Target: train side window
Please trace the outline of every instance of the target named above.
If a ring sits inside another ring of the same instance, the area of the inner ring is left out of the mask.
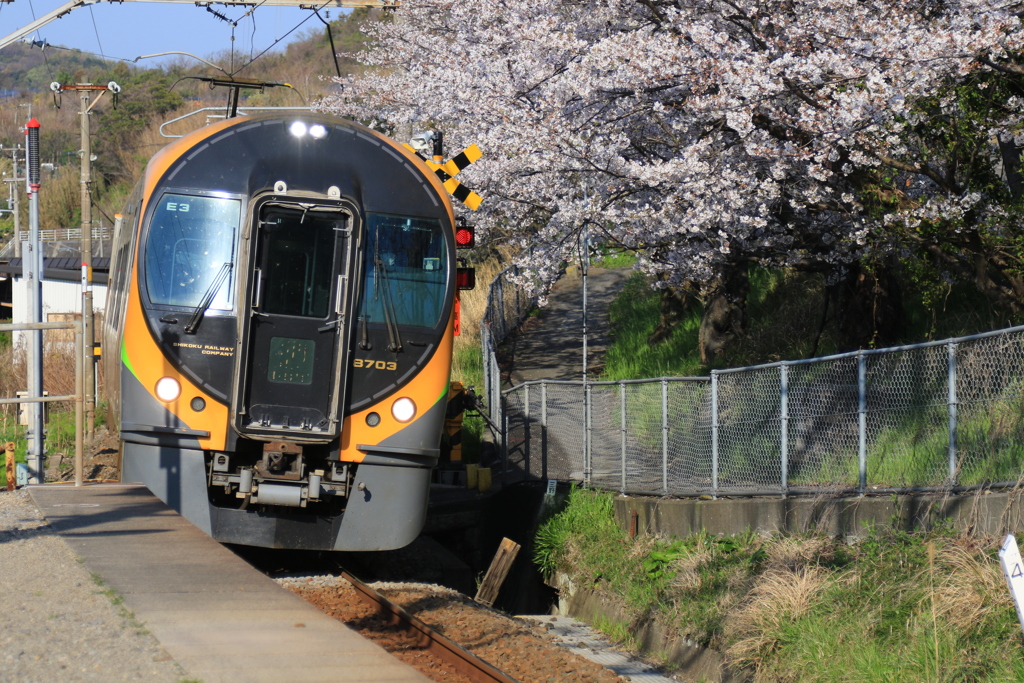
[[[240,202],[234,199],[165,194],[154,211],[146,242],[145,261],[147,289],[151,303],[185,307],[197,306],[225,263],[233,263],[239,222]],[[233,268],[227,280],[220,285],[209,309],[231,310],[233,303]]]

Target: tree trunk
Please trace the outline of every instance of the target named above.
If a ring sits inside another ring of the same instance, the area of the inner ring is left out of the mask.
[[[859,264],[852,264],[848,275],[832,289],[837,321],[837,351],[844,352],[867,348],[876,348],[893,345],[899,342],[905,331],[905,317],[902,299],[902,288],[894,268],[888,265],[878,264],[870,271],[865,269]]]
[[[749,281],[746,264],[724,267],[717,277],[704,285],[702,298],[704,303],[704,308],[699,333],[699,347],[701,362],[707,365],[723,357],[730,343],[745,333],[747,320],[746,301],[749,290]]]
[[[680,287],[667,286],[660,290],[660,321],[646,342],[653,346],[670,337],[676,327],[686,316],[694,305],[696,298],[696,287],[689,281]]]

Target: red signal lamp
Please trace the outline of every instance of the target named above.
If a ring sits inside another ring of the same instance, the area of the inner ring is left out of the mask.
[[[475,245],[475,236],[474,227],[472,226],[462,224],[457,226],[455,233],[456,248],[460,249],[473,248]]]
[[[460,267],[456,269],[456,285],[459,290],[471,290],[475,289],[475,268],[467,267]]]

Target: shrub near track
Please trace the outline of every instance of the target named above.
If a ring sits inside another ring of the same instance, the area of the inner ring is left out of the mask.
[[[911,533],[870,527],[864,540],[849,543],[819,534],[762,537],[752,533],[723,537],[698,534],[686,539],[628,538],[613,520],[612,494],[576,489],[571,490],[564,508],[541,526],[536,537],[535,561],[545,574],[564,573],[577,585],[606,591],[625,600],[632,624],[597,624],[611,636],[622,640],[627,627],[656,617],[679,635],[724,652],[731,665],[751,670],[758,681],[1024,681],[1024,638],[997,560],[1000,539],[975,537],[945,528]]]

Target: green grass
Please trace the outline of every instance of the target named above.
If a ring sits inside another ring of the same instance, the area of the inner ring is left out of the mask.
[[[452,380],[462,382],[467,388],[473,385],[478,391],[482,391],[483,381],[483,363],[478,338],[474,341],[466,340],[470,343],[462,343],[462,338],[457,338],[453,352],[453,363]],[[463,421],[462,438],[462,457],[464,462],[475,463],[479,461],[482,439],[486,426],[482,418],[477,415],[470,415],[466,414]]]
[[[706,374],[709,369],[701,364],[697,347],[700,320],[699,313],[692,314],[662,343],[652,346],[646,342],[660,318],[660,294],[650,288],[648,278],[641,273],[633,273],[626,282],[622,292],[609,308],[612,342],[605,355],[605,369],[601,379],[614,380],[669,376],[693,376]]]
[[[731,665],[758,671],[760,681],[993,681],[1024,680],[1024,639],[997,560],[999,539],[974,538],[942,527],[928,533],[871,528],[861,542],[847,543],[826,536],[792,535],[764,538],[751,533],[718,537],[701,533],[687,539],[627,538],[613,520],[611,495],[576,488],[571,491],[563,507],[538,529],[534,561],[545,574],[566,573],[577,586],[597,588],[624,599],[632,622],[657,618],[675,634],[723,651]],[[630,646],[632,637],[622,623],[595,623],[611,637]]]
[[[624,249],[615,249],[602,247],[596,257],[592,257],[591,264],[596,267],[612,269],[617,268],[628,268],[633,266],[637,263],[637,258],[634,252]]]
[[[814,274],[752,267],[749,272],[746,333],[731,345],[725,357],[710,367],[701,363],[698,350],[698,338],[701,316],[699,305],[676,326],[668,338],[653,346],[646,342],[660,321],[659,292],[650,288],[651,280],[641,273],[634,273],[609,311],[612,329],[603,380],[650,378],[664,376],[705,376],[712,367],[743,367],[784,360],[795,360],[830,355],[837,351],[837,333],[834,306],[825,307],[827,292],[822,276]],[[941,300],[932,301],[907,284],[904,299],[904,332],[899,343],[910,344],[977,333],[1013,325],[1020,321],[994,309],[992,305],[966,286],[951,287]]]

